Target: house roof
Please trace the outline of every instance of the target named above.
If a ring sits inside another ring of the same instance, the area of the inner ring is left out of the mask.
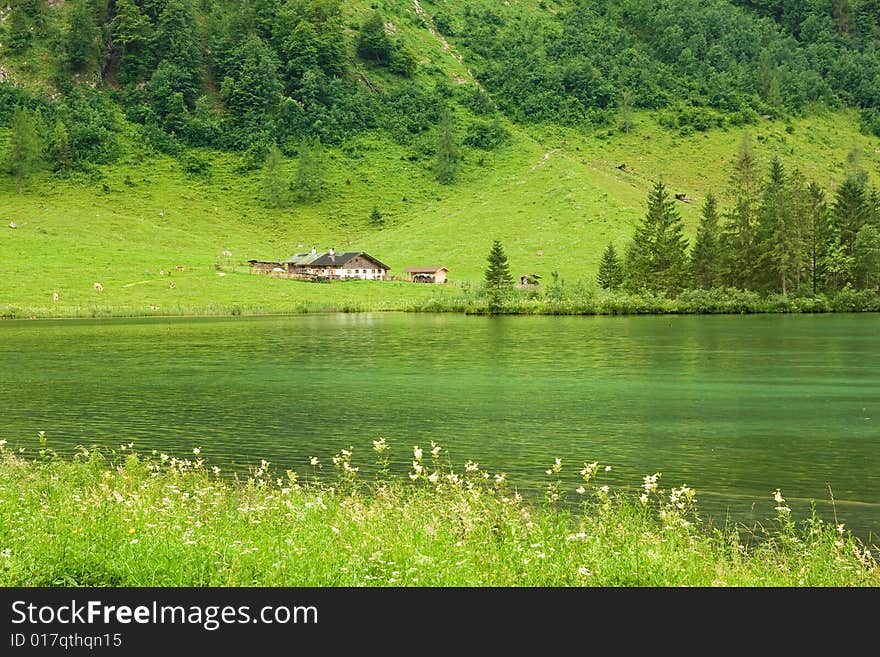
[[[391,268],[379,261],[375,258],[364,252],[350,252],[336,253],[332,255],[328,252],[313,255],[310,253],[300,254],[296,254],[285,260],[284,263],[294,265],[307,266],[326,267],[331,266],[340,267],[359,256],[371,261],[382,269],[387,270]]]
[[[416,267],[406,268],[403,272],[410,273],[434,273],[441,270],[449,271],[447,267],[441,266],[435,266],[431,267]]]

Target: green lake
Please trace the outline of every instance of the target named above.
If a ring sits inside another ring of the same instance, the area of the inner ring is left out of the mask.
[[[332,475],[331,457],[342,448],[354,447],[353,461],[367,472],[373,460],[371,440],[383,435],[391,444],[398,471],[405,472],[415,444],[428,451],[432,439],[447,449],[455,465],[471,459],[492,470],[507,472],[512,483],[538,496],[554,457],[562,458],[572,501],[582,462],[596,460],[613,468],[604,480],[614,487],[637,487],[644,475],[661,471],[665,487],[685,483],[696,489],[699,507],[720,526],[728,520],[762,523],[772,512],[772,493],[778,486],[797,514],[808,513],[812,499],[823,518],[837,517],[870,541],[880,535],[880,315],[588,317],[473,317],[450,314],[344,314],[283,317],[0,322],[0,437],[33,455],[41,429],[54,449],[70,454],[77,445],[135,443],[135,449],[185,455],[198,445],[210,463],[243,467],[265,460],[309,475],[308,456],[317,456]]]

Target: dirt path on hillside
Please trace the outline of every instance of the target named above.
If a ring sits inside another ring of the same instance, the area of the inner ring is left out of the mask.
[[[454,49],[449,43],[443,34],[437,30],[432,17],[425,11],[418,0],[413,0],[414,9],[416,13],[425,23],[430,34],[436,38],[441,44],[443,50],[451,55],[460,63],[464,65],[463,56]],[[465,64],[465,70],[470,77],[472,82],[478,86],[481,90],[485,91],[480,83],[475,77],[470,69]],[[468,81],[457,76],[453,76],[455,81],[460,84]]]

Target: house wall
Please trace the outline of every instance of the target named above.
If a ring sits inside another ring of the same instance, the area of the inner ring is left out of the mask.
[[[446,282],[447,271],[441,269],[436,272],[434,278],[434,282],[438,284],[442,284]]]

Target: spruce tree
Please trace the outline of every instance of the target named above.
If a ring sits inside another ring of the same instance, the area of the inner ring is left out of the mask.
[[[356,43],[357,54],[362,58],[384,63],[389,62],[392,52],[393,44],[386,32],[383,18],[379,11],[373,11],[360,27]]]
[[[375,227],[381,227],[384,223],[384,218],[378,206],[374,205],[372,210],[370,214],[370,223]]]
[[[812,292],[816,294],[820,288],[824,287],[825,273],[822,265],[830,237],[829,233],[828,208],[824,190],[817,182],[813,181],[807,186],[807,201],[805,235],[805,239],[808,269]]]
[[[57,120],[51,134],[47,148],[47,155],[52,167],[57,171],[65,171],[69,169],[71,164],[70,142],[68,130],[65,125],[61,120]]]
[[[510,287],[513,283],[513,279],[510,273],[508,259],[499,240],[494,240],[493,244],[488,257],[488,266],[485,272],[485,280],[487,289],[494,289],[498,290]]]
[[[36,123],[32,114],[24,108],[18,106],[13,113],[9,149],[7,156],[7,168],[9,172],[17,181],[19,193],[23,193],[25,183],[39,166],[42,150],[42,146],[39,139]]]
[[[864,224],[856,236],[854,247],[854,268],[856,287],[863,289],[878,289],[880,285],[880,228],[872,224]]]
[[[864,176],[849,176],[839,187],[836,192],[832,215],[833,224],[848,255],[853,255],[856,236],[871,214],[869,206],[869,199]]]
[[[300,148],[298,163],[292,187],[298,200],[304,202],[313,202],[318,200],[322,197],[324,189],[324,174],[323,151],[319,137],[305,139]]]
[[[756,231],[759,268],[755,270],[752,281],[752,288],[769,290],[776,289],[787,295],[789,283],[793,278],[796,266],[797,244],[790,194],[784,169],[781,160],[775,156],[771,162],[758,211],[759,220]]]
[[[614,247],[613,242],[609,242],[603,254],[600,264],[597,277],[597,284],[604,289],[613,290],[619,289],[623,283],[623,267]]]
[[[627,291],[636,292],[642,289],[674,296],[685,287],[687,272],[687,241],[683,235],[683,223],[663,182],[658,181],[649,195],[647,212],[642,224],[638,227],[628,250],[624,271],[624,283]]]
[[[694,245],[690,255],[690,273],[691,285],[696,288],[710,289],[720,284],[720,262],[719,221],[717,200],[713,194],[709,193],[702,208],[700,221]]]
[[[92,4],[87,0],[77,0],[68,14],[68,21],[62,44],[64,53],[64,58],[69,68],[76,72],[84,71],[96,63],[99,50],[98,43],[98,30],[94,20]]]
[[[744,289],[753,287],[755,275],[759,268],[757,242],[757,203],[759,181],[757,167],[757,163],[750,137],[747,133],[743,139],[736,157],[731,182],[734,206],[728,214],[721,235],[723,259],[723,278],[728,285]]]
[[[199,92],[202,78],[202,56],[194,10],[191,0],[168,0],[160,15],[154,41],[156,49],[162,59],[174,65],[179,72],[175,91],[182,92],[188,107],[192,107]]]
[[[437,181],[444,185],[453,182],[457,171],[459,156],[453,116],[449,110],[445,110],[442,115],[438,127],[438,136],[436,156],[434,168]]]
[[[282,155],[280,150],[277,145],[273,143],[268,147],[263,174],[263,200],[270,208],[278,208],[283,204],[284,184],[281,171]]]

